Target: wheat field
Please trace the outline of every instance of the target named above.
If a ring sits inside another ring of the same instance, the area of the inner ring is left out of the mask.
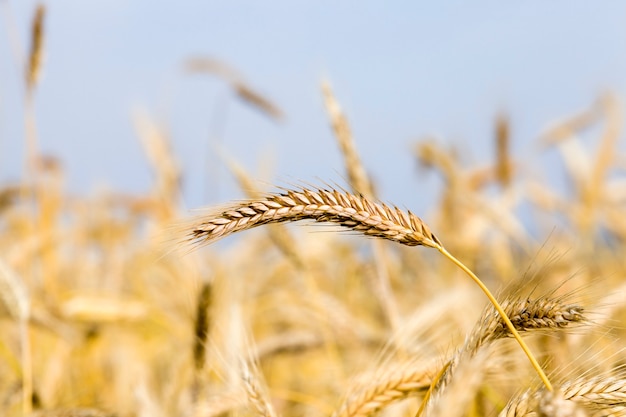
[[[31,51],[25,66],[25,167],[23,179],[0,188],[0,415],[52,417],[215,417],[220,416],[301,417],[536,416],[626,416],[626,220],[626,185],[617,173],[624,171],[624,157],[619,147],[624,135],[621,99],[607,93],[577,115],[552,115],[557,122],[535,141],[537,157],[551,149],[563,160],[570,191],[553,189],[511,152],[509,120],[503,114],[494,118],[493,161],[489,166],[467,166],[454,150],[427,139],[415,141],[414,158],[419,165],[441,176],[444,185],[435,205],[426,213],[414,213],[378,199],[376,188],[359,156],[358,143],[330,83],[322,83],[320,92],[343,162],[344,183],[333,177],[317,184],[303,183],[262,187],[233,157],[215,150],[240,186],[241,199],[191,214],[181,206],[181,168],[167,135],[145,114],[134,115],[138,135],[155,174],[151,191],[133,196],[113,191],[87,196],[68,194],[62,162],[44,156],[38,146],[33,104],[40,70],[45,7],[39,8],[33,20]],[[195,58],[186,63],[188,70],[225,78],[239,98],[271,118],[282,118],[283,110],[233,75],[234,71],[218,61]],[[589,145],[577,133],[590,129],[598,134]],[[418,177],[398,179],[414,190],[419,188]]]

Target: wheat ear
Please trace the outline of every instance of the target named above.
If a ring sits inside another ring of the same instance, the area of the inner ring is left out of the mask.
[[[560,329],[585,322],[584,309],[576,304],[566,304],[562,298],[540,297],[536,299],[528,299],[510,298],[503,301],[502,305],[506,314],[519,332],[554,329]],[[457,369],[466,359],[472,359],[484,347],[498,340],[512,335],[493,306],[488,306],[466,339],[465,343],[453,356],[449,361],[439,380],[433,382],[435,392],[439,395],[446,389]]]
[[[286,190],[282,193],[270,194],[261,199],[245,201],[215,213],[204,216],[195,223],[188,239],[193,243],[208,244],[231,234],[267,224],[308,220],[333,223],[367,235],[394,241],[409,246],[421,245],[436,248],[442,248],[441,244],[422,220],[410,212],[406,213],[399,209],[380,203],[375,203],[364,197],[333,189],[316,189],[302,188],[298,190]]]
[[[583,405],[566,397],[563,392],[558,390],[553,392],[543,390],[531,394],[527,392],[508,405],[499,415],[499,417],[533,417],[537,416],[542,417],[590,417],[592,416]],[[593,414],[593,416],[609,416],[614,417],[621,414],[606,413],[606,409],[605,412],[598,414]]]
[[[271,404],[260,384],[258,377],[255,373],[255,370],[249,368],[247,364],[243,364],[242,376],[245,393],[250,404],[254,409],[258,417],[277,417]]]
[[[194,243],[210,243],[233,233],[246,230],[266,224],[305,220],[313,220],[317,222],[330,222],[369,236],[377,237],[397,242],[409,246],[428,246],[436,249],[466,273],[483,291],[523,350],[546,387],[551,392],[552,387],[545,373],[498,302],[489,290],[473,272],[446,250],[424,222],[411,212],[405,212],[396,207],[392,208],[385,204],[372,201],[361,195],[356,195],[334,189],[321,189],[313,190],[304,187],[298,190],[284,189],[283,193],[268,194],[265,198],[243,202],[205,216],[193,224],[188,240]]]
[[[374,378],[374,383],[366,386],[361,390],[347,396],[346,400],[339,408],[333,417],[365,417],[397,401],[419,392],[426,392],[429,388],[433,379],[439,371],[441,364],[434,361],[426,365],[411,363],[400,364],[379,377]]]
[[[31,31],[31,47],[25,75],[27,89],[30,94],[34,90],[41,71],[43,56],[44,30],[44,20],[46,12],[46,8],[43,4],[39,4],[36,9],[32,22]]]
[[[593,416],[626,416],[626,379],[618,377],[597,376],[592,378],[580,378],[562,384],[558,390],[561,400],[587,408],[594,411]],[[528,391],[510,401],[498,417],[515,417],[531,415],[545,403],[546,398],[552,398],[550,393],[542,390],[532,392]]]
[[[540,297],[536,299],[506,299],[502,304],[504,310],[518,331],[523,332],[544,329],[560,329],[585,321],[584,308],[576,304],[566,304],[561,298]],[[492,341],[502,338],[511,336],[510,332],[494,309],[490,306],[485,311],[468,337],[463,348],[473,354],[482,346]]]

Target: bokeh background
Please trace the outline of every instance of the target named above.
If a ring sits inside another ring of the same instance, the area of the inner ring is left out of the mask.
[[[441,180],[417,166],[414,142],[429,136],[456,148],[467,164],[489,164],[493,159],[494,120],[499,112],[510,115],[512,152],[521,160],[548,158],[548,167],[559,163],[553,154],[538,151],[536,140],[554,122],[590,106],[602,93],[611,92],[621,99],[626,94],[626,4],[618,1],[595,2],[575,1],[527,2],[459,1],[379,3],[370,1],[264,2],[219,2],[205,1],[169,2],[104,0],[46,2],[44,67],[35,96],[36,119],[42,151],[62,161],[70,191],[83,194],[104,187],[135,193],[147,189],[152,175],[133,126],[133,111],[144,110],[170,134],[174,152],[183,167],[184,204],[190,208],[242,196],[213,150],[217,142],[261,181],[281,184],[299,181],[345,183],[341,160],[323,105],[320,84],[324,78],[330,82],[351,123],[357,145],[383,199],[419,211],[430,207]],[[0,179],[5,182],[18,180],[23,173],[24,131],[24,57],[28,51],[35,1],[0,1]],[[235,69],[248,84],[283,110],[284,118],[276,122],[238,98],[224,78],[185,71],[185,62],[200,57],[215,59]],[[558,184],[558,171],[537,174]]]
[[[229,238],[223,235],[254,225],[258,215],[233,222],[232,212],[214,211],[187,222],[188,209],[222,203],[245,195],[226,160],[236,161],[265,188],[288,183],[338,184],[412,210],[426,221],[412,220],[420,234],[429,227],[451,253],[479,276],[516,317],[537,317],[517,322],[560,394],[562,388],[595,385],[597,393],[573,400],[606,411],[592,415],[624,415],[626,391],[625,335],[626,161],[623,144],[626,89],[626,2],[565,1],[535,2],[444,1],[392,3],[360,1],[256,2],[59,1],[0,0],[0,376],[0,416],[193,417],[247,416],[360,417],[382,408],[386,417],[416,416],[421,405],[441,408],[428,415],[467,417],[497,415],[509,401],[561,400],[547,391],[521,397],[516,396],[540,384],[524,356],[506,337],[494,312],[479,317],[488,300],[470,280],[434,249],[409,247],[351,234],[319,233],[333,228],[264,227]],[[349,143],[341,117],[327,110],[321,81],[328,80],[349,121],[363,165],[338,150],[338,142]],[[31,53],[31,39],[43,39],[43,52]],[[372,175],[376,190],[359,174],[362,165]],[[32,30],[33,16],[43,16],[43,31]],[[616,401],[597,395],[610,389]],[[360,180],[347,185],[346,175]]]

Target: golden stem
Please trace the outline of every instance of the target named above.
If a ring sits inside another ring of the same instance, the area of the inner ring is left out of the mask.
[[[489,290],[475,274],[461,262],[447,251],[443,246],[438,245],[437,249],[445,256],[467,274],[480,288],[484,292],[499,314],[513,336],[515,338],[526,355],[548,391],[553,391],[553,388],[548,378],[525,342],[524,342],[507,315],[504,311],[499,303]]]
[[[432,380],[428,390],[425,395],[415,416],[416,417],[421,417],[432,394],[436,385],[437,385],[443,376],[446,371],[450,366],[452,362],[447,362]]]

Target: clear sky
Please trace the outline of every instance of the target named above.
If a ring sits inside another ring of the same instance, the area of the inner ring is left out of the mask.
[[[216,159],[210,156],[209,138],[218,138],[229,153],[263,181],[283,183],[296,180],[342,182],[343,166],[325,114],[319,86],[322,79],[329,79],[349,118],[365,164],[377,182],[383,199],[419,211],[429,205],[426,199],[436,193],[437,179],[418,171],[412,149],[416,140],[430,134],[459,148],[468,162],[486,163],[492,156],[493,119],[503,109],[511,115],[514,152],[526,155],[535,152],[534,140],[551,122],[589,106],[602,92],[612,91],[624,100],[626,93],[626,1],[401,1],[184,1],[59,0],[46,2],[46,56],[43,77],[36,95],[36,112],[42,149],[63,160],[71,192],[85,193],[102,184],[132,193],[149,189],[151,172],[130,120],[133,108],[142,107],[168,126],[176,153],[183,164],[186,206],[193,207],[241,196],[223,169],[217,178],[206,180]],[[0,0],[0,181],[5,182],[19,178],[23,159],[23,71],[12,50],[15,40],[26,50],[31,16],[37,3],[25,0]],[[276,123],[237,99],[224,81],[212,76],[184,74],[183,61],[198,55],[222,60],[238,70],[249,84],[273,100],[287,114],[284,122]],[[208,185],[217,183],[219,188],[206,191]]]

